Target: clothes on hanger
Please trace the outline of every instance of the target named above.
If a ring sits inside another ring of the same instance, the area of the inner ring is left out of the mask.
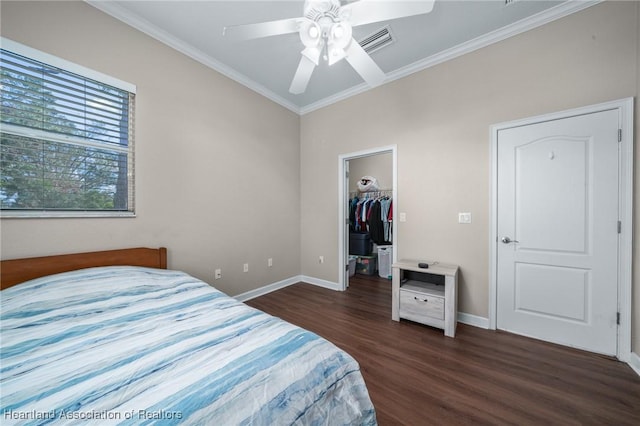
[[[380,196],[378,192],[374,193],[355,194],[349,201],[349,225],[350,231],[355,232],[369,233],[372,241],[379,245],[390,245],[392,240],[392,199],[387,196]]]

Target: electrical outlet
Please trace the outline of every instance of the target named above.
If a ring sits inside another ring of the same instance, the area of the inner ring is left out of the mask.
[[[322,264],[324,263],[324,256],[319,256],[319,263]]]
[[[272,267],[273,265],[273,260],[272,258],[268,258],[268,267]]]
[[[222,278],[222,276],[221,269],[216,269],[215,272],[214,279],[217,279],[215,280]]]
[[[248,272],[249,270],[249,265],[248,263],[244,263],[243,268],[243,272]]]

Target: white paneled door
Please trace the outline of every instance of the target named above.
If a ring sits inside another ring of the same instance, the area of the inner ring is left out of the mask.
[[[619,113],[616,109],[499,130],[497,146],[498,163],[497,184],[497,327],[511,332],[604,354],[615,355],[617,350],[618,272],[618,158]]]

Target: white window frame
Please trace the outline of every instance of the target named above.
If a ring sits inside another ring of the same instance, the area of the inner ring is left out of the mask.
[[[126,91],[135,95],[137,87],[133,84],[120,80],[116,78],[30,47],[0,36],[0,48],[14,53],[64,70]],[[128,171],[128,178],[130,182],[128,195],[130,205],[128,211],[104,210],[49,210],[45,209],[35,210],[0,210],[0,218],[49,218],[90,217],[135,217],[135,183],[134,176],[135,164],[134,141],[130,140],[127,152],[131,166]],[[41,131],[3,123],[0,126],[4,132],[25,136],[42,138]],[[73,144],[73,137],[60,136],[60,141]],[[91,144],[83,141],[82,145],[88,146]],[[50,135],[43,139],[53,140]]]

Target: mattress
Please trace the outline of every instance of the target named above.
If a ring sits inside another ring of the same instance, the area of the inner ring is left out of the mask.
[[[243,304],[184,272],[134,267],[100,267],[47,276],[1,291],[0,335],[1,353],[0,378],[2,424],[80,424],[95,420],[104,424],[301,425],[376,425],[375,413],[357,362],[347,353],[315,334]]]

